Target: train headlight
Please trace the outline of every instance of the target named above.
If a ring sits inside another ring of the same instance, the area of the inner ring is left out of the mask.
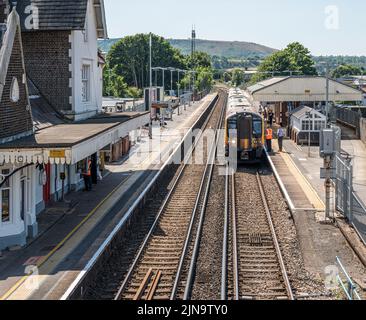
[[[236,145],[237,142],[236,139],[234,139],[230,142],[234,145]]]

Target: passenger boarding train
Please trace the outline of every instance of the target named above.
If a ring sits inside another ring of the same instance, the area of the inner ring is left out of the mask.
[[[230,148],[235,148],[237,153],[237,159],[239,163],[254,162],[252,163],[259,162],[263,159],[264,154],[265,134],[264,120],[256,108],[252,106],[246,97],[244,91],[239,89],[231,89],[229,92],[228,104],[226,112],[225,129],[225,154],[228,158]]]

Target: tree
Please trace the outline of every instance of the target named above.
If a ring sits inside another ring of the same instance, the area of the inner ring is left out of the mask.
[[[310,51],[301,44],[297,42],[295,42],[288,45],[285,49],[276,52],[269,56],[259,65],[258,69],[258,73],[253,76],[251,82],[255,83],[270,77],[275,76],[286,76],[291,74],[298,75],[317,75],[315,64],[311,56]]]
[[[363,75],[365,69],[348,64],[346,65],[341,65],[334,69],[331,75],[334,78],[340,78],[348,76],[354,76]]]
[[[197,70],[196,81],[195,85],[197,90],[200,91],[209,90],[212,88],[213,82],[213,73],[211,68],[201,66],[196,69]]]
[[[222,79],[224,82],[228,82],[232,80],[232,75],[228,72],[224,72],[223,77],[222,75]]]
[[[129,87],[134,87],[141,89],[149,85],[149,34],[137,34],[133,36],[128,36],[122,39],[112,46],[107,58],[109,65],[113,72],[122,77]],[[163,38],[156,35],[152,35],[152,65],[156,67],[171,67],[183,69],[186,66],[184,57],[178,50],[174,48]],[[157,82],[160,83],[162,77],[161,72],[159,72]],[[173,81],[176,82],[177,78],[175,74]]]
[[[108,96],[120,97],[124,97],[126,95],[128,88],[128,86],[125,81],[123,77],[117,74],[116,74],[115,70],[106,68],[104,68],[103,75],[103,81],[104,85],[103,88],[103,95]]]
[[[135,87],[130,87],[127,89],[126,96],[127,97],[137,99],[142,97],[142,90]]]
[[[211,59],[210,55],[204,52],[201,52],[197,51],[192,55],[188,55],[186,58],[186,64],[188,68],[192,70],[200,67],[207,68],[212,68]]]
[[[245,76],[243,70],[237,68],[232,71],[232,80],[231,80],[233,85],[237,87],[238,87],[244,83]]]

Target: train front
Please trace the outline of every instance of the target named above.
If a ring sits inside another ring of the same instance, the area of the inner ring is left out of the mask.
[[[237,156],[237,161],[240,163],[254,163],[259,162],[263,159],[264,149],[264,121],[260,114],[256,113],[254,109],[245,98],[242,92],[233,95],[229,101],[226,117],[225,138],[225,154],[227,158],[231,152],[236,152]]]

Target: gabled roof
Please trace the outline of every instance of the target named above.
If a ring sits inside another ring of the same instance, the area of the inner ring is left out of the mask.
[[[278,77],[260,82],[255,85],[248,88],[249,93],[251,94],[254,100],[266,102],[292,102],[296,101],[303,102],[326,101],[326,78],[322,76],[289,76],[287,77]],[[362,101],[362,92],[359,90],[351,86],[333,79],[329,79],[329,101]]]
[[[248,87],[248,91],[252,94],[262,89],[278,83],[287,79],[291,77],[275,77],[257,83],[250,87]]]
[[[327,117],[318,111],[310,107],[306,106],[302,106],[295,109],[291,112],[291,115],[299,119],[300,119],[306,116],[306,113],[310,112],[313,114],[315,114],[321,118],[324,119]]]
[[[17,10],[21,18],[22,31],[34,31],[38,30],[42,31],[49,30],[84,30],[87,12],[88,0],[23,0],[17,2]],[[104,6],[104,0],[91,0],[95,10],[98,38],[106,38],[107,36],[106,24]]]

